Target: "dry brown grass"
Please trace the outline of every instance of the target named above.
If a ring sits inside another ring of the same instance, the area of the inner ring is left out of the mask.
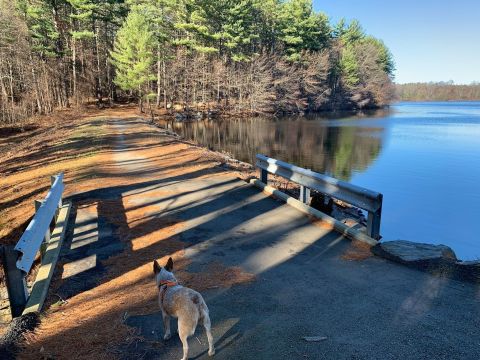
[[[313,225],[317,226],[317,227],[328,230],[333,230],[334,228],[334,226],[332,224],[314,217],[312,216],[310,217],[309,217]]]
[[[184,272],[178,276],[182,279],[182,283],[189,287],[193,288],[199,291],[216,288],[228,288],[239,284],[251,282],[255,280],[255,275],[244,271],[241,267],[236,266],[232,267],[227,267],[223,264],[219,262],[213,262],[207,266],[206,270],[200,274],[196,273]]]
[[[371,245],[367,244],[367,243],[356,240],[352,240],[349,246],[345,252],[341,256],[342,260],[353,261],[359,261],[367,259],[373,255],[371,251]]]

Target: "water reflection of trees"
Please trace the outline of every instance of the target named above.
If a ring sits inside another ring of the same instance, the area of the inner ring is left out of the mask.
[[[172,124],[176,132],[180,133],[186,138],[215,150],[228,152],[238,159],[253,164],[256,154],[260,153],[307,168],[347,180],[351,177],[353,171],[363,170],[377,157],[381,149],[383,128],[370,128],[354,126],[354,123],[340,126],[327,120],[310,120],[303,118],[296,118],[285,120],[278,120],[255,117],[247,119],[222,119],[175,123]]]

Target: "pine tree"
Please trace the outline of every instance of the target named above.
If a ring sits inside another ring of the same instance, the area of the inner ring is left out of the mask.
[[[225,0],[183,0],[177,12],[178,17],[178,21],[175,25],[176,29],[181,30],[180,36],[177,37],[174,42],[175,45],[185,46],[188,50],[193,50],[201,54],[212,54],[219,53],[220,49],[221,29],[222,19],[225,12]]]
[[[112,62],[116,69],[115,84],[119,86],[122,90],[131,91],[137,94],[140,109],[142,110],[143,98],[147,90],[146,85],[155,78],[152,72],[152,66],[154,62],[153,50],[154,46],[154,34],[149,25],[146,19],[146,14],[142,12],[140,8],[136,7],[131,10],[122,26],[119,30],[116,37],[113,51],[111,51]]]
[[[72,6],[72,12],[69,16],[76,21],[78,25],[71,31],[72,38],[76,40],[85,39],[89,39],[93,38],[95,34],[92,30],[93,14],[94,10],[98,10],[98,6],[91,0],[67,0]]]
[[[258,13],[258,18],[257,22],[258,32],[260,36],[258,40],[261,50],[270,52],[274,52],[276,48],[278,39],[278,34],[280,30],[279,21],[280,23],[280,14],[281,0],[253,0]]]
[[[333,27],[332,33],[332,37],[336,39],[339,39],[343,37],[346,31],[346,22],[345,18],[341,18]]]
[[[359,20],[353,20],[342,32],[340,39],[346,44],[353,44],[361,40],[365,37],[365,33],[362,27],[358,21]]]
[[[228,54],[234,62],[249,61],[255,53],[255,46],[254,42],[259,38],[257,23],[259,16],[252,0],[243,0],[239,1],[229,1],[229,5],[226,10],[226,14],[222,28],[222,38],[224,46],[228,49]]]
[[[72,92],[76,102],[78,102],[77,92],[77,71],[77,44],[83,40],[91,40],[96,34],[91,30],[94,28],[93,19],[93,10],[96,9],[96,5],[90,0],[68,0],[72,7],[72,12],[70,16],[72,23],[72,29],[70,32],[71,37],[72,65]]]
[[[328,18],[322,13],[314,13],[311,0],[291,0],[282,5],[280,13],[280,37],[285,45],[288,60],[296,62],[300,60],[302,51],[306,50],[313,51],[317,51],[327,47],[331,34],[331,29],[328,22]]]
[[[139,101],[156,93],[157,106],[199,110],[214,107],[229,111],[257,111],[262,110],[296,112],[381,105],[389,101],[394,68],[393,56],[382,41],[366,35],[358,21],[347,22],[343,19],[331,27],[326,15],[313,10],[312,0],[11,0],[22,35],[15,34],[16,44],[22,38],[21,52],[9,45],[12,29],[3,13],[0,17],[5,24],[0,30],[0,109],[10,115],[2,117],[16,119],[36,113],[47,113],[58,107],[67,106],[72,99],[77,104],[95,95],[99,104],[107,94],[114,101],[117,94],[135,94]]]
[[[132,9],[135,7],[145,15],[152,31],[153,31],[155,55],[156,59],[156,106],[160,107],[161,98],[163,95],[163,107],[167,108],[167,99],[166,62],[174,58],[174,51],[173,47],[175,35],[175,28],[179,20],[178,15],[181,4],[175,0],[130,0],[129,3]]]
[[[60,35],[55,26],[54,20],[52,17],[53,9],[47,2],[40,0],[19,0],[17,6],[23,15],[29,30],[30,39],[31,39],[32,50],[37,53],[43,58],[61,56],[58,50],[57,42]]]
[[[342,50],[340,61],[340,65],[343,81],[347,88],[352,89],[358,84],[360,80],[359,73],[359,66],[356,58],[354,45],[346,45]]]
[[[387,75],[392,76],[395,69],[395,65],[392,54],[383,41],[376,38],[372,36],[368,36],[364,38],[364,43],[371,44],[376,48],[378,57],[377,62],[382,68],[382,69]]]

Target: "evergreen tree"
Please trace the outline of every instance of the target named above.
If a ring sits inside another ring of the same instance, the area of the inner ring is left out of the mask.
[[[274,52],[275,51],[279,35],[280,27],[279,25],[280,21],[280,14],[281,0],[254,0],[254,5],[257,10],[258,16],[257,24],[259,37],[259,47],[264,51]]]
[[[89,39],[93,38],[95,34],[92,30],[93,18],[93,12],[98,8],[96,4],[91,0],[68,0],[72,7],[72,12],[69,16],[76,21],[77,25],[74,29],[70,32],[74,40]]]
[[[52,17],[53,9],[48,2],[40,0],[20,0],[17,4],[18,8],[23,15],[29,30],[32,48],[32,50],[39,54],[42,58],[59,56],[57,42],[60,35],[55,26],[54,20]]]
[[[353,20],[347,27],[342,29],[340,38],[345,44],[350,45],[355,43],[361,40],[365,37],[365,33],[362,27],[358,21],[359,20]]]
[[[383,71],[388,75],[393,77],[393,73],[395,70],[395,65],[392,54],[383,41],[375,38],[371,36],[367,36],[364,40],[364,43],[371,44],[375,47],[377,55],[377,63],[381,66]]]
[[[253,0],[241,0],[239,1],[228,1],[228,6],[226,10],[226,14],[222,28],[222,38],[224,46],[228,49],[229,54],[232,60],[237,62],[250,60],[251,56],[255,54],[255,46],[254,42],[259,38],[257,23],[259,19],[259,15],[254,5]]]
[[[347,88],[351,90],[358,84],[360,80],[359,73],[359,67],[356,56],[355,51],[355,46],[350,44],[345,46],[342,50],[340,60],[340,65],[341,73],[343,81]]]
[[[184,46],[201,54],[209,54],[218,53],[220,46],[222,17],[225,13],[225,0],[218,1],[214,0],[183,0],[178,10],[178,21],[175,25],[175,28],[182,31],[173,44]]]
[[[146,19],[146,14],[140,10],[142,9],[135,6],[129,13],[123,25],[119,30],[115,39],[114,49],[111,53],[112,61],[116,69],[116,74],[114,82],[123,90],[131,91],[137,94],[140,108],[142,110],[143,98],[147,90],[146,86],[150,80],[154,79],[151,68],[154,62],[153,50],[154,44],[154,34],[149,25]]]
[[[301,52],[305,50],[313,51],[317,51],[327,47],[331,34],[331,29],[328,22],[328,18],[322,13],[314,13],[311,0],[290,0],[282,5],[280,12],[280,37],[284,43],[287,57],[291,61],[299,61],[301,58]]]
[[[132,9],[135,7],[145,15],[153,33],[155,54],[156,56],[156,67],[157,73],[156,78],[157,89],[156,102],[157,108],[160,104],[163,95],[163,107],[167,108],[166,67],[166,62],[174,58],[173,49],[175,30],[178,20],[178,15],[180,4],[175,0],[130,0],[129,3]]]
[[[332,37],[337,39],[341,39],[344,35],[346,31],[346,22],[345,18],[341,18],[334,26],[332,30]]]

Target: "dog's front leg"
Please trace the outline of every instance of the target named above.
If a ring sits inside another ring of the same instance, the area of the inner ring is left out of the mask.
[[[168,340],[171,338],[170,321],[170,317],[166,312],[162,310],[162,315],[164,326],[164,340]]]

